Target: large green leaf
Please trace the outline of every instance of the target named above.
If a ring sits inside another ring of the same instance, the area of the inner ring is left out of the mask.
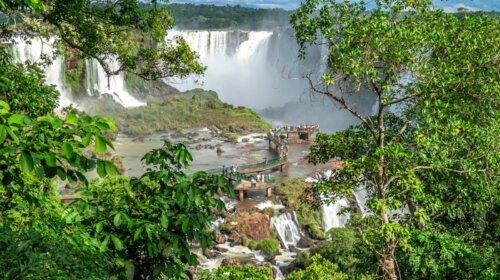
[[[121,240],[115,235],[112,235],[111,238],[114,245],[117,250],[119,251],[123,249],[123,244]]]
[[[1,144],[6,140],[7,132],[6,127],[4,125],[0,125],[0,144]]]
[[[70,159],[74,156],[74,153],[72,145],[68,142],[64,142],[62,146],[62,154],[65,158]]]
[[[99,153],[105,153],[107,150],[106,142],[105,140],[102,136],[98,135],[96,135],[95,138],[95,150]]]
[[[28,151],[22,151],[21,155],[20,156],[20,161],[19,159],[21,170],[24,172],[29,172],[33,170],[34,168],[34,162],[31,153]]]

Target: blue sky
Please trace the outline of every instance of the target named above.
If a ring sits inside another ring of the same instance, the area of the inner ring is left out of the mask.
[[[170,0],[171,3],[188,3],[226,5],[238,5],[259,8],[273,8],[294,9],[298,7],[300,0],[230,0],[226,1],[216,0]],[[495,10],[500,11],[500,0],[433,0],[436,7],[442,8],[447,11],[456,11],[457,8],[464,7],[473,10],[484,10],[488,11]],[[371,0],[366,0],[364,1],[368,2]]]

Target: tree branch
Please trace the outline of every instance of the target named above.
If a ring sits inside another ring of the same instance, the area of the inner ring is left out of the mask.
[[[369,118],[365,118],[362,114],[355,110],[347,103],[343,97],[336,96],[327,90],[322,90],[317,87],[313,82],[310,74],[307,74],[306,77],[309,83],[310,87],[314,92],[322,94],[332,99],[342,106],[343,108],[347,110],[361,121],[369,130],[374,138],[375,139],[377,139],[376,134],[375,128],[374,128],[373,124]]]

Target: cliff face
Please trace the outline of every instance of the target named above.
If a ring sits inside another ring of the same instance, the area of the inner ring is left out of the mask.
[[[251,213],[253,214],[247,213],[243,213],[240,220],[234,228],[241,236],[247,236],[247,237],[257,241],[267,238],[271,238],[270,228],[269,230],[270,221],[269,216],[265,214],[257,212]]]

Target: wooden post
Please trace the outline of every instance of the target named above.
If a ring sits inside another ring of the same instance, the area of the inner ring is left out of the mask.
[[[239,192],[239,200],[242,201],[244,200],[244,192],[245,191],[241,190]]]
[[[267,195],[266,193],[267,197],[271,197],[272,195],[272,189],[273,188],[269,187],[266,189],[267,193]]]
[[[283,172],[285,167],[285,164],[284,163],[280,165],[280,172]]]

